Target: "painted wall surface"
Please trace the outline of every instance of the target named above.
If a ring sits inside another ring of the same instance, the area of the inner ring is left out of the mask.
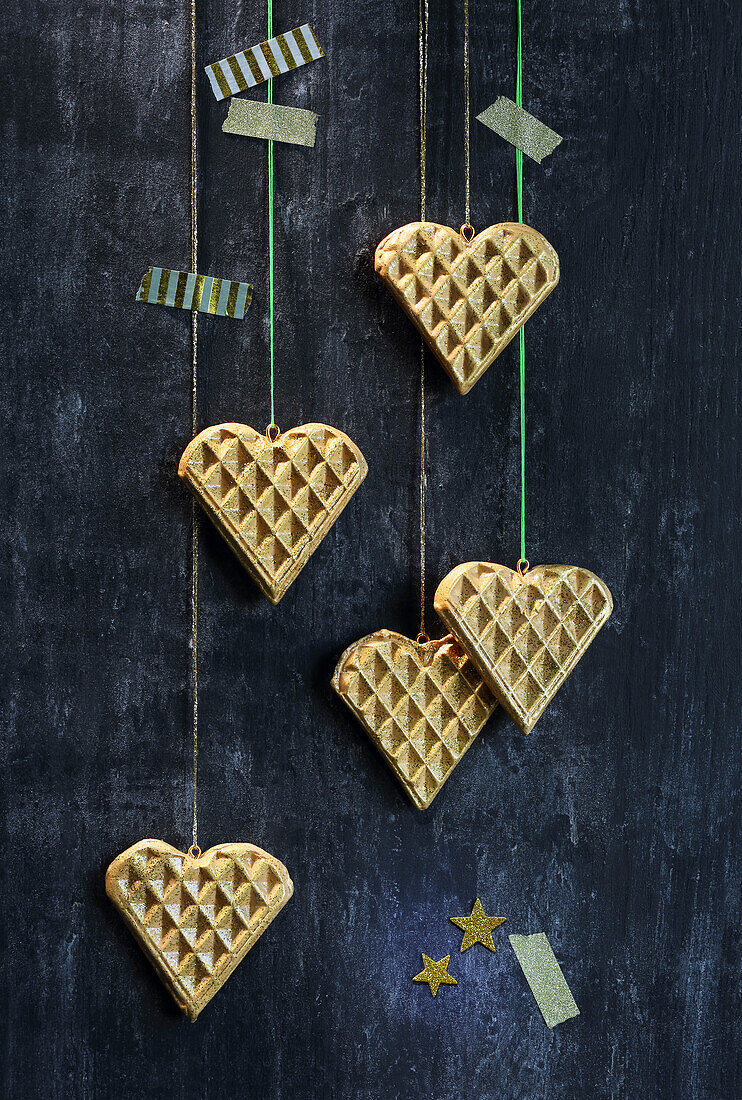
[[[368,480],[278,608],[269,606],[209,525],[200,526],[200,841],[252,840],[286,861],[296,896],[194,1026],[179,1015],[104,893],[104,870],[116,854],[145,835],[187,846],[190,832],[190,500],[175,472],[191,431],[189,316],[133,302],[141,274],[150,263],[189,268],[189,15],[185,1],[21,0],[3,10],[3,228],[2,730],[2,1083],[6,1097],[326,1098],[732,1098],[740,1095],[739,1027],[740,491],[740,7],[730,1],[562,0],[524,4],[524,104],[565,138],[542,166],[525,162],[524,216],[558,248],[562,283],[527,325],[528,554],[532,562],[583,564],[609,583],[615,615],[528,739],[498,712],[428,812],[413,810],[369,740],[329,688],[335,661],[350,642],[381,627],[416,634],[419,340],[372,270],[375,244],[418,214],[417,6],[412,1],[275,3],[276,30],[310,21],[327,57],[275,82],[275,100],[319,113],[317,148],[276,147],[276,419],[283,428],[319,419],[346,430],[369,459]],[[199,0],[200,270],[254,282],[254,300],[244,323],[206,317],[199,326],[198,423],[268,423],[266,145],[221,133],[226,107],[213,99],[201,66],[266,36],[260,5]],[[476,558],[514,564],[519,552],[517,349],[511,345],[466,398],[429,362],[428,596],[453,565]],[[431,0],[428,217],[458,227],[463,220],[463,6]],[[472,116],[515,87],[514,3],[472,0]],[[505,935],[546,930],[582,1013],[552,1032],[545,1028]],[[515,217],[513,149],[472,121],[472,220],[477,228]],[[498,952],[460,952],[450,916],[467,912],[476,897],[508,922],[496,931]],[[450,961],[459,983],[436,996],[412,982],[423,952]]]

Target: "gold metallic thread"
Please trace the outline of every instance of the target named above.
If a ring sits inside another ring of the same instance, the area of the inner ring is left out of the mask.
[[[430,640],[425,628],[426,598],[426,406],[425,373],[425,342],[421,338],[420,349],[420,468],[419,472],[420,538],[420,618],[419,641]],[[424,222],[426,207],[426,154],[427,132],[427,88],[429,0],[418,0],[418,13],[419,107],[420,153],[420,219]]]
[[[198,830],[197,796],[198,776],[198,577],[199,543],[198,510],[194,499],[192,511],[191,552],[192,558],[191,601],[192,729],[192,773],[193,777],[192,806],[192,844],[197,846]],[[198,270],[198,184],[197,161],[196,36],[196,0],[191,0],[191,170],[190,176],[191,222],[191,265],[194,272]],[[191,316],[192,353],[191,376],[192,398],[192,434],[196,435],[198,427],[197,376],[198,344],[198,313],[194,310]]]
[[[469,0],[464,0],[464,144],[465,166],[465,224],[470,224],[470,124],[469,120],[470,110],[470,54],[469,15]]]

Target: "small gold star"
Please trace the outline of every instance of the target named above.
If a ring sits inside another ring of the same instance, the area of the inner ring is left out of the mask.
[[[413,981],[427,983],[434,998],[441,984],[454,985],[459,984],[447,971],[450,955],[448,955],[436,962],[423,953],[422,956],[424,968],[420,973],[414,976]]]
[[[485,913],[479,898],[477,898],[469,917],[451,917],[450,920],[458,927],[464,931],[464,935],[461,947],[461,953],[477,943],[481,943],[489,950],[493,952],[496,950],[492,937],[492,931],[507,919],[500,917],[488,917]]]

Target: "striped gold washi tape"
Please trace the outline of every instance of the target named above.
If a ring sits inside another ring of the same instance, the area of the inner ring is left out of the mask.
[[[292,70],[325,56],[309,24],[305,24],[241,52],[206,66],[205,71],[209,78],[216,99],[220,101],[238,92],[249,89],[266,80]]]
[[[251,300],[252,285],[242,282],[151,266],[143,276],[136,297],[137,301],[168,306],[238,319],[243,319]]]

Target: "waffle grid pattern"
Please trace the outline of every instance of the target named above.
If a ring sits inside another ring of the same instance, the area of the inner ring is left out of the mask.
[[[435,223],[414,222],[393,232],[377,247],[374,267],[406,310],[462,394],[468,392],[559,281],[559,264],[556,252],[539,232],[518,223],[503,223],[487,228],[467,244],[457,232]]]
[[[443,581],[435,595],[435,610],[464,647],[504,707],[524,733],[528,733],[612,612],[612,598],[605,584],[586,569],[561,566],[545,566],[532,569],[523,576],[505,567],[486,563],[472,563],[458,567]]]
[[[273,443],[246,425],[226,424],[207,429],[193,440],[181,459],[179,472],[266,595],[276,604],[285,592],[365,477],[368,468],[359,450],[342,432],[318,423],[289,430]]]
[[[420,809],[426,809],[482,728],[497,704],[472,664],[450,636],[440,641],[422,645],[394,632],[383,630],[366,637],[348,648],[339,661],[332,682],[334,688],[361,723],[390,766],[412,801]]]
[[[248,844],[233,844],[214,848],[196,860],[159,841],[145,840],[118,857],[108,870],[106,885],[109,895],[119,908],[181,1008],[193,1019],[221,986],[289,898],[293,889],[285,867],[261,850]]]

